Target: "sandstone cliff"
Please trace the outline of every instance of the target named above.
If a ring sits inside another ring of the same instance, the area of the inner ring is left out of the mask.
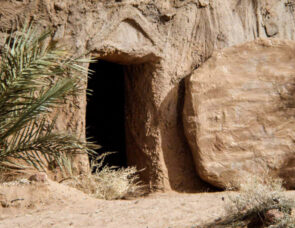
[[[14,31],[15,27],[27,19],[35,22],[40,25],[40,29],[52,27],[54,31],[53,39],[66,46],[78,54],[90,52],[94,57],[126,65],[126,132],[127,154],[129,164],[136,165],[140,168],[146,168],[143,177],[152,187],[163,189],[173,189],[179,191],[190,191],[201,190],[205,185],[196,173],[192,153],[196,149],[189,147],[183,130],[182,114],[184,98],[184,84],[183,79],[188,76],[212,55],[213,51],[219,49],[253,40],[260,37],[265,38],[270,37],[293,40],[295,35],[294,0],[165,0],[123,0],[119,1],[111,0],[82,1],[60,0],[25,0],[21,1],[1,0],[0,5],[0,25],[1,31]],[[86,94],[75,100],[75,105],[69,104],[62,110],[58,120],[58,130],[68,129],[83,136],[85,132],[85,116]],[[84,157],[77,157],[76,167],[82,171],[87,165],[88,159]],[[0,37],[6,36],[6,32],[1,32]]]

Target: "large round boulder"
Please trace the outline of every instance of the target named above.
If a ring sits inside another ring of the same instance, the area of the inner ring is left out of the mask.
[[[282,177],[290,188],[295,186],[295,88],[295,42],[291,41],[271,39],[261,39],[225,49],[217,52],[188,78],[186,80],[186,91],[183,117],[185,133],[193,154],[196,169],[201,178],[215,186],[223,188],[230,185],[237,187],[244,177],[251,175],[272,175],[276,177]]]

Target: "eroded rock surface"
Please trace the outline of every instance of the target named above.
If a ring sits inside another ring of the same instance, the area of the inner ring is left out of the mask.
[[[248,174],[257,175],[263,175],[270,170],[270,175],[286,177],[287,184],[294,187],[294,168],[286,166],[294,159],[295,119],[295,42],[272,39],[265,40],[261,39],[256,41],[224,49],[216,53],[186,80],[186,93],[184,111],[185,132],[192,150],[199,175],[206,181],[218,187],[225,187],[231,184],[237,186]]]
[[[146,181],[151,188],[167,190],[171,189],[179,191],[199,191],[204,189],[204,184],[196,174],[191,153],[184,135],[182,117],[184,89],[183,84],[183,79],[210,57],[214,50],[243,43],[261,37],[272,37],[288,39],[294,39],[295,31],[294,8],[295,0],[239,0],[118,0],[24,0],[20,1],[0,0],[0,31],[13,32],[15,28],[27,19],[39,25],[40,29],[51,28],[54,32],[52,38],[61,45],[67,47],[78,55],[89,52],[95,58],[114,62],[118,64],[123,64],[126,72],[126,137],[128,164],[136,166],[140,169],[145,169],[142,173],[142,179]],[[66,104],[64,109],[59,112],[57,123],[57,130],[61,131],[65,130],[73,132],[84,138],[86,125],[85,120],[86,92],[71,103]],[[87,156],[78,156],[74,162],[74,167],[77,172],[86,172],[89,165]],[[0,45],[7,33],[0,32]]]

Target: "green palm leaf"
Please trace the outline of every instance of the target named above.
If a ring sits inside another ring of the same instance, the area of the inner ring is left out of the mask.
[[[16,165],[18,159],[25,161],[28,164],[38,169],[45,169],[46,164],[54,160],[60,161],[64,154],[71,153],[94,153],[95,145],[79,139],[72,135],[63,133],[58,133],[54,132],[55,121],[53,119],[49,125],[47,117],[52,108],[58,108],[67,99],[71,96],[79,94],[83,89],[81,85],[87,74],[87,69],[78,64],[92,61],[74,57],[64,50],[58,49],[55,44],[51,42],[46,46],[44,41],[50,36],[50,32],[44,32],[40,34],[31,26],[25,26],[22,32],[15,34],[11,34],[7,39],[4,46],[0,50],[0,57],[1,61],[0,68],[0,168],[8,163]]]

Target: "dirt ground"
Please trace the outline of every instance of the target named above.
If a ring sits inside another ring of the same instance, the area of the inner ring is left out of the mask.
[[[56,227],[90,227],[131,228],[174,227],[194,227],[204,224],[204,222],[211,222],[225,214],[225,206],[229,193],[222,192],[218,193],[184,194],[172,192],[166,193],[155,193],[145,197],[128,200],[122,200],[110,201],[95,199],[77,190],[56,182],[40,183],[31,184],[24,181],[22,184],[4,184],[0,185],[0,199],[2,207],[0,207],[0,227]]]
[[[32,227],[45,228],[49,227],[60,228],[70,227],[125,228],[185,228],[202,227],[203,224],[218,220],[226,214],[226,206],[230,195],[237,194],[233,192],[204,193],[198,194],[183,194],[174,192],[162,193],[154,193],[145,197],[127,200],[117,200],[111,201],[95,199],[75,189],[62,184],[50,181],[46,183],[31,183],[25,181],[0,184],[0,228]],[[295,192],[290,190],[287,195],[294,198]]]

